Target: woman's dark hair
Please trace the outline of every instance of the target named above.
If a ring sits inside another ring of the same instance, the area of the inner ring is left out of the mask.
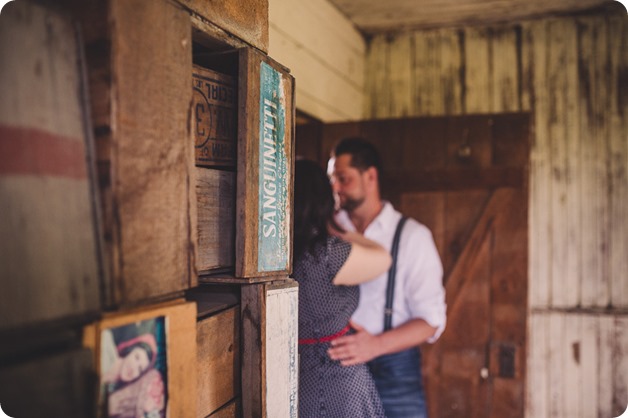
[[[295,260],[307,251],[311,252],[318,243],[325,244],[328,236],[328,227],[331,226],[339,231],[343,231],[334,220],[334,198],[330,182],[324,171],[315,161],[301,159],[296,161],[295,166],[294,195],[294,256]]]
[[[152,349],[150,345],[145,342],[140,341],[128,346],[121,349],[120,349],[119,353],[120,357],[125,357],[132,351],[136,348],[139,347],[146,351],[149,361],[152,359],[155,354]]]

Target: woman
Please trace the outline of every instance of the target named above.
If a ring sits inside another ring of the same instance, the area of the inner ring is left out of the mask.
[[[155,337],[151,334],[143,334],[122,342],[116,346],[111,329],[102,332],[101,351],[101,367],[103,372],[101,380],[106,409],[106,417],[130,418],[163,417],[165,413],[165,389],[162,377],[159,371],[154,368],[158,350]]]
[[[374,383],[366,365],[344,366],[330,359],[327,352],[333,339],[350,332],[349,321],[358,304],[359,294],[358,284],[375,278],[390,267],[392,257],[380,246],[356,233],[345,233],[334,221],[334,199],[329,181],[323,170],[313,161],[297,160],[295,171],[295,192],[294,277],[299,283],[299,351],[300,357],[299,418],[326,416],[331,417],[385,417]]]

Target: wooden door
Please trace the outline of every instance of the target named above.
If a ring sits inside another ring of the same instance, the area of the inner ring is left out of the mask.
[[[528,143],[530,119],[527,113],[452,117],[397,119],[297,127],[296,155],[319,160],[323,166],[337,140],[347,136],[362,136],[376,144],[383,156],[382,192],[398,209],[428,226],[432,231],[443,262],[448,316],[447,329],[436,343],[422,345],[424,374],[430,418],[459,417],[523,417],[527,303],[527,183]]]

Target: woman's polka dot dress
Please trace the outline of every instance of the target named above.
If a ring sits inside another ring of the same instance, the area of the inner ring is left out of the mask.
[[[329,342],[310,344],[299,345],[300,362],[299,391],[299,418],[319,417],[348,418],[385,417],[374,382],[366,365],[343,366],[338,362],[330,359],[326,351],[330,346]],[[306,253],[295,262],[294,277],[299,283],[299,339],[317,339],[335,334],[345,328],[358,305],[360,289],[356,286],[334,286],[332,280],[347,259],[351,248],[350,244],[336,237],[328,237],[327,246],[319,245],[310,253]]]

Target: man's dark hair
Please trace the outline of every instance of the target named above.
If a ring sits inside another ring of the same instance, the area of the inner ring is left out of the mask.
[[[382,173],[382,161],[379,153],[373,144],[360,137],[350,137],[342,140],[337,144],[334,150],[334,156],[337,157],[344,154],[348,154],[351,155],[351,166],[356,168],[362,172],[371,167],[375,167],[380,177]]]

